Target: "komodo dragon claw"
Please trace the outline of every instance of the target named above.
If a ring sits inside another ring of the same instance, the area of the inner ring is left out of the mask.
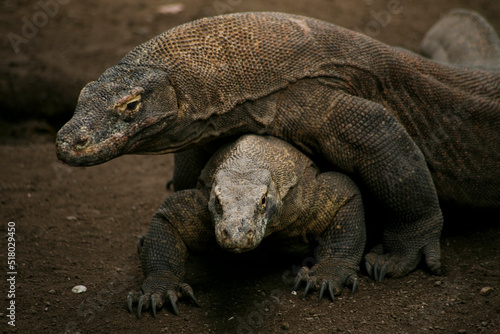
[[[385,277],[387,273],[388,268],[388,264],[386,263],[385,263],[380,267],[379,263],[377,262],[372,266],[369,262],[365,262],[365,266],[368,274],[371,278],[375,280],[375,281],[382,282]]]
[[[350,287],[353,293],[357,291],[358,283],[358,278],[355,273],[349,269],[341,268],[337,267],[334,271],[336,275],[329,274],[331,275],[320,274],[321,268],[316,268],[314,267],[310,269],[306,267],[302,267],[297,274],[295,280],[294,289],[295,291],[303,280],[307,283],[304,292],[304,298],[312,288],[319,288],[319,301],[323,298],[325,292],[328,288],[328,293],[331,300],[333,301],[335,295],[338,295],[344,286]],[[327,276],[336,277],[331,279],[320,278]]]
[[[170,304],[175,315],[179,314],[177,303],[180,296],[188,296],[196,306],[201,307],[193,292],[192,288],[187,283],[179,283],[175,289],[170,288],[167,290],[156,287],[157,292],[151,293],[149,288],[143,288],[143,291],[130,291],[127,296],[127,307],[129,312],[133,314],[133,307],[134,303],[137,303],[137,319],[141,318],[143,309],[151,308],[152,315],[156,319],[157,309],[162,307],[167,300]]]

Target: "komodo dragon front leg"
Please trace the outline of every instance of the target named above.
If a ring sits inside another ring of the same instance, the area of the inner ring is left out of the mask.
[[[436,191],[423,154],[394,115],[381,104],[345,93],[339,90],[333,91],[328,89],[333,83],[321,80],[296,83],[286,94],[291,94],[281,98],[282,103],[277,109],[290,110],[303,110],[294,114],[279,112],[275,124],[281,127],[272,130],[276,136],[288,136],[287,140],[295,142],[306,152],[322,152],[322,156],[342,171],[357,176],[356,181],[365,186],[362,191],[384,203],[381,212],[385,221],[383,244],[383,253],[372,252],[366,255],[366,265],[369,275],[381,281],[386,274],[395,277],[404,276],[416,267],[423,254],[429,270],[434,273],[440,273],[440,237],[443,221]],[[310,117],[312,110],[323,110],[322,114],[314,118]],[[280,128],[296,128],[294,132],[282,132]]]
[[[201,191],[193,189],[181,191],[169,196],[155,214],[152,220],[151,226],[140,247],[140,258],[145,279],[142,285],[141,291],[131,291],[126,299],[130,313],[133,309],[133,304],[138,304],[137,315],[140,318],[143,309],[151,308],[154,317],[156,314],[156,310],[161,307],[167,302],[171,304],[174,313],[178,315],[177,301],[180,296],[187,296],[198,306],[197,301],[190,286],[183,281],[185,273],[185,264],[189,251],[208,248],[210,244],[215,242],[213,235],[213,230],[210,230],[210,218],[206,203],[207,199]]]
[[[317,240],[318,246],[315,252],[317,263],[310,268],[302,267],[296,276],[294,289],[297,289],[301,282],[306,282],[305,293],[306,296],[311,288],[319,288],[319,300],[323,297],[325,291],[327,290],[331,299],[336,295],[340,294],[344,286],[349,286],[354,293],[357,289],[358,283],[357,273],[364,249],[365,241],[364,212],[360,192],[352,180],[343,174],[334,172],[325,172],[313,178],[304,178],[304,191],[302,197],[306,199],[303,215],[297,219],[297,227],[292,227],[280,233],[287,234],[293,234],[301,231],[308,237]],[[293,204],[292,208],[297,208],[301,205]]]
[[[175,191],[195,188],[197,182],[198,176],[213,153],[202,147],[197,147],[184,151],[175,153],[174,156],[175,161],[173,178],[171,182]],[[213,147],[218,147],[214,143]]]

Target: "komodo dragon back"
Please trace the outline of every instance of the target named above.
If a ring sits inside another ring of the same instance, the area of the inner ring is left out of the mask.
[[[329,42],[334,34],[338,39],[338,44],[348,53],[349,45],[356,43],[356,34],[344,36],[335,32],[343,29],[327,23],[304,17],[278,13],[243,13],[202,19],[174,28],[133,49],[120,63],[126,67],[142,66],[159,68],[168,74],[173,85],[182,88],[183,93],[198,110],[209,109],[204,112],[208,115],[215,113],[223,113],[231,109],[237,104],[249,100],[254,100],[283,88],[287,85],[307,76],[317,76],[323,73],[322,66],[331,61],[332,48],[337,48]],[[349,42],[351,36],[354,40]]]

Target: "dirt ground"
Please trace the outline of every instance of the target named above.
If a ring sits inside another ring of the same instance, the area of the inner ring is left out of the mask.
[[[101,165],[88,168],[72,168],[59,163],[55,157],[54,136],[59,126],[70,117],[79,91],[84,84],[118,61],[132,47],[173,26],[201,17],[226,12],[273,10],[308,15],[363,32],[392,45],[398,45],[416,51],[424,32],[447,10],[458,7],[473,9],[481,13],[500,31],[500,6],[497,0],[477,0],[423,1],[401,0],[305,1],[195,0],[180,2],[185,7],[177,14],[160,14],[159,7],[174,1],[74,1],[64,0],[26,1],[2,0],[0,15],[1,43],[0,63],[0,231],[2,235],[0,253],[4,269],[3,280],[14,277],[15,285],[5,284],[1,291],[0,329],[5,333],[370,333],[500,333],[500,236],[499,211],[473,211],[462,207],[445,210],[445,229],[442,240],[442,261],[446,271],[442,277],[432,276],[423,269],[418,269],[406,277],[375,283],[361,272],[359,291],[353,294],[346,290],[335,301],[317,300],[317,293],[303,298],[303,291],[292,292],[293,271],[311,259],[272,259],[190,258],[187,280],[192,286],[202,307],[198,308],[188,301],[179,302],[180,315],[174,316],[169,308],[163,308],[154,319],[148,312],[139,320],[126,310],[126,294],[141,285],[142,275],[136,249],[136,237],[147,232],[152,214],[168,194],[164,184],[172,177],[173,156],[124,156]],[[9,222],[15,223],[15,274],[7,267]],[[15,300],[15,327],[10,325],[8,305]],[[72,287],[83,284],[89,289],[83,294],[71,293]],[[29,23],[38,25],[35,32],[23,27]],[[16,297],[7,296],[12,288]]]

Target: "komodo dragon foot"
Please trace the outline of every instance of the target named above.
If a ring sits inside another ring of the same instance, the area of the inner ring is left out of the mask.
[[[303,267],[299,270],[295,279],[294,291],[298,288],[303,281],[306,282],[304,297],[306,296],[311,289],[319,289],[319,300],[321,300],[326,290],[328,289],[328,293],[332,301],[334,300],[334,296],[340,294],[344,286],[351,288],[352,292],[356,292],[358,284],[358,278],[356,272],[356,268],[352,268],[348,266],[340,266],[333,261],[321,261],[311,268]]]
[[[179,282],[179,280],[167,274],[155,274],[153,275],[149,275],[144,281],[142,285],[141,291],[130,291],[127,297],[127,304],[129,312],[133,314],[133,308],[134,304],[137,304],[137,318],[141,318],[142,311],[151,307],[152,315],[156,318],[156,310],[162,307],[166,302],[170,303],[173,312],[177,315],[179,313],[177,305],[178,299],[184,296],[189,297],[195,305],[199,307],[200,305],[194,295],[193,290],[189,284]]]
[[[365,265],[368,275],[376,281],[382,281],[386,276],[397,277],[403,277],[409,273],[417,267],[423,256],[428,269],[433,275],[441,275],[442,273],[440,258],[440,227],[428,229],[422,229],[420,233],[412,232],[408,234],[396,231],[393,233],[386,233],[384,237],[384,245],[379,245],[372,249],[365,257]]]

